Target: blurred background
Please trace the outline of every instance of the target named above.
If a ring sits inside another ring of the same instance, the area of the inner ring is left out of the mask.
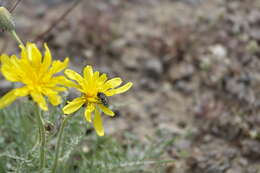
[[[37,41],[38,46],[42,46],[42,42],[47,42],[55,59],[63,59],[68,56],[71,60],[69,67],[80,72],[82,67],[88,64],[93,65],[95,69],[109,74],[110,77],[120,76],[126,82],[130,81],[134,82],[134,87],[125,94],[116,96],[110,100],[116,113],[116,117],[112,119],[108,117],[104,118],[105,132],[122,143],[126,143],[122,134],[129,132],[143,143],[149,145],[148,136],[158,142],[174,138],[175,142],[164,149],[161,159],[174,159],[176,162],[166,165],[165,173],[259,173],[260,169],[260,51],[260,0],[105,0],[81,0],[51,31],[45,32],[73,5],[74,1],[66,0],[22,0],[12,13],[16,21],[17,31],[23,41]],[[19,52],[17,46],[8,33],[0,32],[0,51],[10,54]],[[10,84],[1,77],[0,81],[1,95],[11,88]],[[8,1],[0,0],[1,4],[10,9],[16,1],[12,0]]]

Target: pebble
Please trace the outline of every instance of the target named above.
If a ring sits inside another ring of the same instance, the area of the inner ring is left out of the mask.
[[[191,64],[187,64],[183,63],[173,67],[173,66],[170,68],[169,73],[170,74],[168,74],[171,81],[174,82],[178,80],[179,80],[183,79],[188,78],[193,74],[195,70],[193,66]]]
[[[260,142],[258,142],[254,140],[247,139],[247,140],[242,141],[242,152],[244,155],[253,159],[259,159],[260,157]]]
[[[163,69],[162,63],[159,59],[155,58],[150,58],[146,60],[144,64],[144,69],[147,76],[151,78],[156,80],[162,77]]]
[[[128,48],[123,51],[123,54],[121,59],[123,64],[127,69],[135,71],[141,68],[141,66],[140,61],[141,61],[147,58],[148,57],[147,53],[137,48]]]
[[[175,145],[176,148],[180,150],[184,150],[184,151],[189,149],[191,146],[191,141],[186,139],[178,139],[180,140],[176,140]]]
[[[152,92],[156,91],[156,90],[158,87],[157,83],[153,80],[145,78],[144,78],[140,80],[140,85],[144,90]]]
[[[227,51],[225,47],[219,44],[217,44],[212,46],[209,48],[209,49],[211,53],[215,56],[220,57],[226,57],[227,55]]]
[[[55,40],[56,44],[60,46],[61,47],[66,47],[73,36],[72,35],[71,31],[67,30],[69,31],[60,32],[59,34],[56,34],[56,38]]]

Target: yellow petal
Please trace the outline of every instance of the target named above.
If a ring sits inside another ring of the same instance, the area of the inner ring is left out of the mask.
[[[108,89],[117,87],[118,86],[122,83],[122,82],[121,78],[117,78],[119,77],[115,78],[114,78],[107,81],[104,85],[102,90],[105,91]]]
[[[1,109],[11,104],[17,97],[15,93],[16,91],[16,89],[9,91],[8,93],[3,96],[0,100],[0,109]]]
[[[82,84],[83,80],[83,77],[82,79],[81,75],[74,71],[69,69],[68,69],[64,71],[66,72],[65,73],[67,77],[78,82],[80,84]]]
[[[63,92],[67,91],[67,88],[63,87],[55,86],[50,88],[53,89],[55,91]]]
[[[84,112],[85,117],[88,122],[92,122],[91,115],[92,111],[93,112],[95,108],[93,104],[92,103],[88,103],[87,108],[85,110],[85,114]]]
[[[50,83],[52,83],[56,85],[58,84],[63,85],[68,87],[79,88],[79,86],[73,82],[69,80],[64,76],[54,76],[56,77],[52,77]]]
[[[93,70],[91,66],[88,65],[84,68],[83,72],[84,74],[84,78],[87,79],[91,78],[93,75]]]
[[[52,105],[56,106],[60,104],[62,100],[60,96],[57,94],[59,93],[50,89],[44,89],[43,94],[47,96],[49,100]]]
[[[9,105],[18,97],[20,97],[28,95],[28,89],[25,87],[20,88],[14,89],[9,92],[0,99],[0,108],[1,108],[5,107]]]
[[[9,57],[7,54],[2,54],[1,57],[1,61],[4,63],[8,64],[9,63],[10,64],[9,60],[10,62]]]
[[[23,72],[23,74],[18,74],[23,77],[25,75],[32,75],[32,72],[35,76],[36,75],[39,73],[35,71],[37,70],[37,69],[31,65],[31,63],[26,59],[19,59],[19,64],[21,72]]]
[[[83,97],[79,97],[70,102],[63,108],[63,112],[66,114],[70,114],[73,113],[79,109],[80,109],[81,106],[85,103],[85,99]]]
[[[93,81],[97,81],[99,78],[99,72],[97,70],[95,73],[94,71],[93,80]]]
[[[104,83],[107,79],[107,75],[106,74],[102,74],[99,78],[99,85],[105,84]]]
[[[61,96],[58,95],[58,93],[55,95],[48,95],[48,98],[51,104],[55,106],[59,105],[62,101]]]
[[[14,65],[11,60],[11,58],[10,58],[5,54],[1,56],[2,67],[1,70],[2,73],[7,80],[14,82],[19,81],[20,77],[19,79],[19,73],[13,71],[15,70]],[[13,58],[15,57],[14,55]]]
[[[114,89],[109,90],[103,93],[107,94],[105,95],[108,96],[112,96],[116,94],[119,94],[125,92],[131,88],[133,84],[132,82],[128,82],[128,83],[124,85],[121,87]]]
[[[62,62],[58,60],[55,61],[54,60],[50,69],[50,73],[53,74],[57,73],[65,69],[67,66],[69,62],[69,58],[67,58]]]
[[[41,52],[39,50],[36,45],[32,43],[28,43],[27,49],[28,53],[27,51],[28,55],[28,59],[33,63],[31,64],[35,67],[38,67],[39,68],[41,64],[42,58]]]
[[[95,111],[94,120],[93,119],[94,127],[96,131],[99,136],[104,136],[104,132],[102,120],[100,113],[96,107]]]
[[[19,71],[21,67],[20,66],[20,62],[19,64],[20,60],[14,55],[13,54],[10,58],[11,68],[15,68],[12,70],[16,70],[19,69]]]
[[[44,59],[43,60],[42,65],[43,71],[47,71],[51,64],[52,58],[51,53],[46,43],[44,43],[45,51]]]
[[[28,56],[26,55],[28,55],[27,52],[26,48],[28,45],[28,43],[27,43],[25,48],[23,45],[18,46],[21,48],[21,59],[27,59]]]
[[[31,92],[30,94],[35,102],[36,102],[41,109],[45,111],[49,111],[48,110],[47,104],[42,94],[38,92]]]
[[[5,78],[6,79],[12,82],[16,82],[19,81],[20,78],[19,77],[15,72],[14,74],[14,71],[9,68],[8,67],[3,65],[1,69],[1,71],[3,75]]]
[[[29,91],[27,87],[21,87],[23,88],[19,88],[15,89],[16,93],[15,91],[15,95],[21,97],[25,96],[29,94]]]
[[[110,116],[114,116],[116,114],[114,112],[107,107],[101,104],[98,105],[102,111],[106,114]]]

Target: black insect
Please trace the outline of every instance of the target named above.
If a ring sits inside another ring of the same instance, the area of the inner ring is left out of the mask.
[[[102,92],[98,92],[97,95],[97,96],[100,100],[103,105],[107,107],[109,106],[109,101],[106,95]]]

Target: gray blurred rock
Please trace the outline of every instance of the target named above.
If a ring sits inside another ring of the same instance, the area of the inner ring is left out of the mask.
[[[172,66],[169,71],[169,74],[168,74],[171,81],[174,81],[172,82],[179,80],[189,77],[194,73],[194,68],[191,64],[187,64],[183,63],[184,64],[180,64],[176,66]]]
[[[123,55],[121,59],[124,66],[129,69],[132,70],[136,70],[140,68],[140,64],[139,61],[143,59],[146,59],[147,56],[146,53],[141,50],[137,48],[128,48],[123,51]]]
[[[191,146],[191,141],[187,139],[179,139],[181,140],[176,140],[176,141],[175,145],[177,149],[182,150],[188,150]]]
[[[227,51],[225,47],[219,44],[215,44],[217,45],[214,45],[210,47],[209,48],[210,52],[215,56],[220,57],[226,57],[227,53]]]
[[[125,55],[122,57],[122,61],[124,65],[127,69],[133,70],[137,70],[138,68],[138,66],[137,57]]]
[[[259,159],[260,157],[260,142],[258,142],[254,140],[244,140],[242,143],[242,151],[244,155],[253,159]]]
[[[140,85],[144,90],[153,92],[154,91],[158,88],[158,84],[157,86],[158,83],[157,83],[153,80],[145,78],[140,81]]]
[[[162,62],[156,58],[151,58],[147,59],[144,63],[144,67],[143,67],[147,76],[153,79],[157,79],[160,78],[163,72],[163,69]]]
[[[241,168],[233,168],[231,169],[230,169],[226,172],[229,173],[242,173],[242,172]]]
[[[57,45],[58,45],[62,47],[66,47],[69,43],[69,41],[72,39],[73,35],[72,37],[72,32],[68,30],[67,31],[61,32],[57,34],[56,35],[55,41]]]
[[[258,40],[259,42],[260,38],[260,35],[259,28],[251,28],[249,32],[250,36],[255,40]]]

